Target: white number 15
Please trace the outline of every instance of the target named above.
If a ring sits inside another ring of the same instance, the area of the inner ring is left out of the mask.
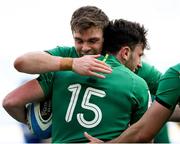
[[[77,115],[77,119],[80,125],[81,125],[86,128],[92,128],[98,125],[101,121],[102,117],[102,113],[100,109],[97,105],[94,104],[89,102],[90,99],[92,95],[95,96],[101,97],[105,97],[106,93],[104,91],[89,87],[88,87],[85,92],[83,98],[83,99],[81,104],[82,108],[87,109],[94,112],[92,113],[96,114],[95,115],[94,119],[90,121],[85,120],[84,118],[84,114],[82,113],[78,113]],[[78,98],[81,89],[81,85],[79,84],[73,84],[68,87],[68,90],[72,92],[71,98],[66,114],[65,120],[68,122],[70,122],[72,119],[73,114]]]

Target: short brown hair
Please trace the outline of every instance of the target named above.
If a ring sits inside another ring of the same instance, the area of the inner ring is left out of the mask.
[[[90,28],[94,26],[95,27],[97,27],[103,30],[107,24],[108,24],[109,20],[108,16],[100,9],[98,7],[92,6],[84,6],[79,8],[73,13],[70,23],[72,32],[73,31],[77,31],[81,32]]]

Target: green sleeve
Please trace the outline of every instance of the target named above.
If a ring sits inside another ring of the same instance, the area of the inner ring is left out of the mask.
[[[53,81],[54,73],[55,72],[46,72],[48,73],[40,74],[40,75],[37,79],[40,85],[43,90],[45,96],[47,97],[51,94]]]
[[[54,56],[69,57],[78,57],[78,55],[77,55],[75,47],[63,47],[57,46],[56,48],[49,50],[45,51]]]
[[[174,109],[174,108],[179,101],[180,97],[180,64],[177,65],[168,69],[165,73],[161,78],[159,84],[156,96],[156,101],[157,101],[166,107],[170,109]]]
[[[139,120],[143,115],[146,111],[148,107],[149,96],[148,87],[145,81],[139,77],[138,76],[136,80],[135,78],[134,84],[135,82],[133,90],[134,95],[133,100],[132,98],[134,104],[132,116],[131,124]]]
[[[145,80],[149,88],[151,94],[155,95],[157,90],[158,85],[161,75],[162,75],[160,71],[158,71],[155,67],[148,64],[149,63],[142,62],[142,67],[138,69],[135,73],[139,76]]]
[[[39,83],[42,88],[45,95],[45,96],[49,96],[51,92],[52,88],[53,79],[54,75],[55,72],[46,72],[48,73],[40,74],[40,75],[37,79]],[[78,57],[78,55],[77,55],[75,47],[63,47],[57,46],[56,48],[49,50],[45,51],[48,53],[54,56],[69,57]]]

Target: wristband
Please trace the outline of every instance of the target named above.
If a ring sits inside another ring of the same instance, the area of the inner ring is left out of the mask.
[[[62,70],[72,70],[73,58],[61,58],[60,60],[60,64],[59,69]]]

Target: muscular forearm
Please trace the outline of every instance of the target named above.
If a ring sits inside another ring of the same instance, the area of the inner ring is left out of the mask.
[[[46,72],[55,71],[61,70],[60,69],[61,58],[56,56],[53,56],[45,52],[29,52],[17,58],[14,63],[14,67],[19,71],[21,72],[33,74],[38,74]]]
[[[4,98],[6,99],[4,99],[2,104],[4,108],[10,116],[14,118],[14,119],[18,121],[26,124],[26,110],[25,105],[23,105],[16,103],[15,99],[11,99],[10,97],[11,93]]]
[[[154,101],[150,108],[149,108],[139,121],[134,124],[131,126],[116,139],[113,141],[111,142],[150,142],[159,131],[161,128],[169,118],[172,112],[172,111],[163,106],[156,101]],[[152,125],[151,125],[153,122],[153,128]]]
[[[106,63],[96,59],[97,58],[101,55],[94,55],[84,56],[80,58],[75,58],[63,57],[53,56],[45,52],[31,52],[26,54],[25,54],[16,59],[14,63],[14,66],[18,71],[31,74],[39,74],[47,72],[57,71],[72,70],[77,73],[81,75],[94,76],[101,78],[102,78],[106,77],[102,74],[99,73],[106,73],[108,74],[112,72],[112,70]]]
[[[26,104],[33,102],[36,102],[44,99],[44,94],[37,80],[32,80],[15,89],[8,94],[7,95],[3,100],[3,102],[2,104],[4,108],[8,113],[10,115],[18,121],[21,122],[26,123],[26,110],[25,108]]]

